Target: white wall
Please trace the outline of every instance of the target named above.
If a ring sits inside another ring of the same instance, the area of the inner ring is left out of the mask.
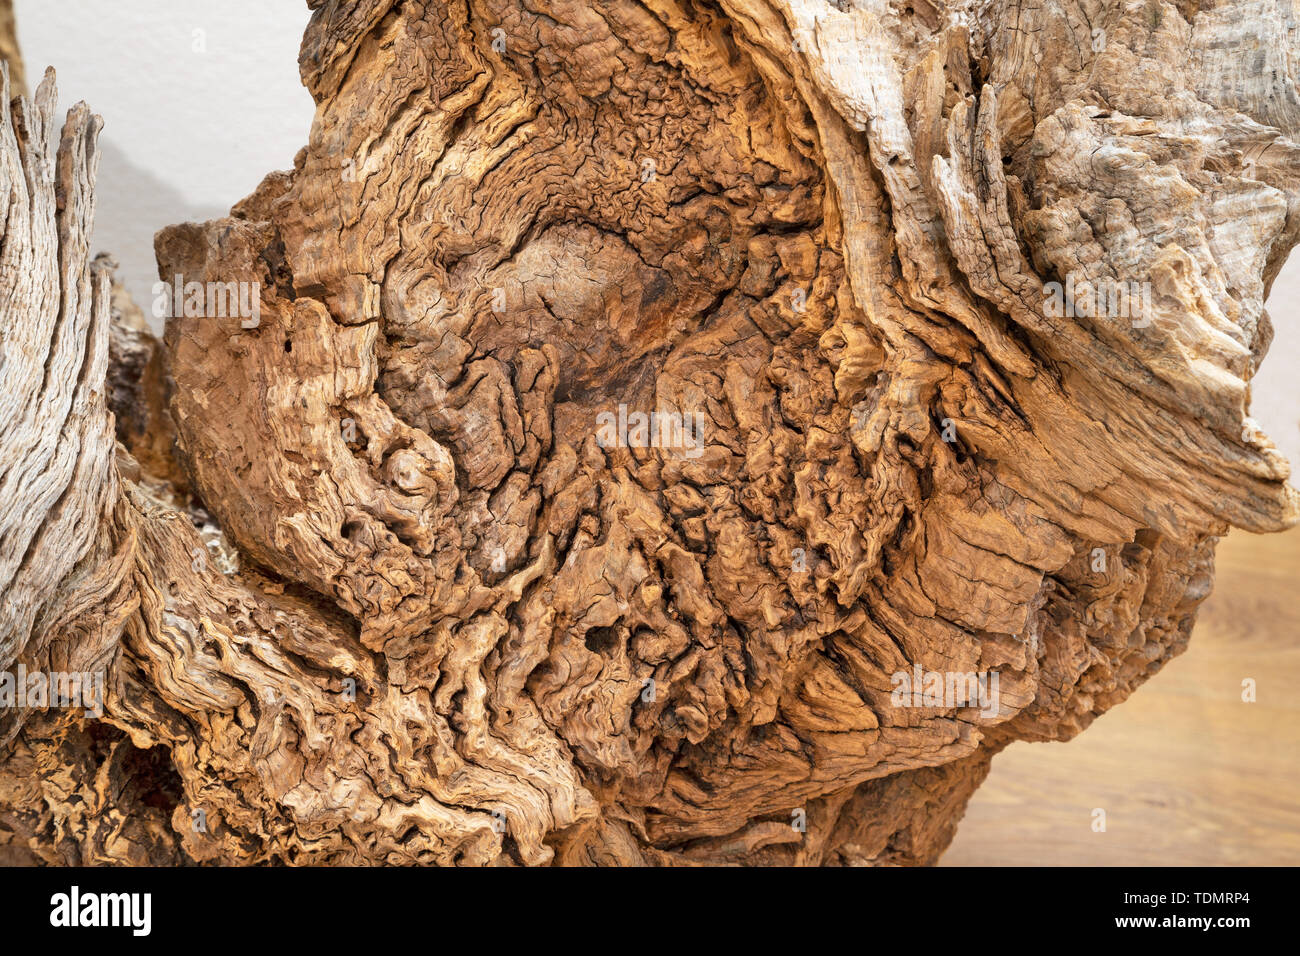
[[[156,271],[152,250],[152,233],[169,223],[218,217],[249,193],[269,170],[290,168],[295,152],[306,143],[315,106],[297,78],[297,51],[309,15],[304,0],[16,0],[16,20],[29,80],[34,86],[46,64],[55,65],[65,105],[84,98],[104,119],[96,233],[96,248],[111,250],[120,261],[129,290],[147,312]],[[1277,331],[1272,350],[1254,384],[1253,415],[1295,466],[1300,462],[1300,256],[1294,256],[1273,289],[1268,305]]]
[[[1252,381],[1251,414],[1291,463],[1292,471],[1291,484],[1300,487],[1300,248],[1292,251],[1269,295],[1267,307],[1274,326],[1275,338],[1261,368]]]
[[[147,315],[157,274],[152,245],[154,232],[168,224],[217,218],[254,189],[268,171],[291,168],[294,155],[307,141],[315,105],[298,78],[298,47],[310,14],[303,0],[15,0],[18,38],[32,93],[47,65],[55,67],[61,103],[66,107],[84,99],[103,119],[94,249],[111,251],[119,260],[128,290]]]

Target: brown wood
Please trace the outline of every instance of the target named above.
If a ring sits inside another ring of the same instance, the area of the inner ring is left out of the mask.
[[[1069,747],[1014,744],[995,758],[988,780],[976,794],[941,865],[1081,865],[1300,866],[1300,810],[1293,796],[1300,788],[1300,704],[1292,690],[1300,683],[1300,609],[1293,598],[1300,561],[1300,528],[1282,535],[1256,536],[1234,531],[1216,549],[1216,588],[1201,610],[1189,651],[1127,703],[1109,713]],[[1093,831],[1093,809],[1106,809],[1106,831]],[[1255,680],[1256,701],[1243,701],[1243,680]]]
[[[220,221],[168,227],[155,240],[161,278],[179,285],[161,348],[113,323],[107,263],[87,261],[96,123],[81,106],[71,114],[53,167],[52,77],[0,124],[0,188],[12,198],[0,269],[6,350],[0,406],[0,666],[107,670],[103,715],[48,709],[0,713],[0,844],[43,861],[144,863],[909,864],[936,860],[995,754],[1013,740],[1068,740],[1180,653],[1213,580],[1214,543],[1230,527],[1280,531],[1298,517],[1286,462],[1246,418],[1248,383],[1272,336],[1262,300],[1297,235],[1297,126],[1285,22],[1234,7],[1151,2],[1062,8],[993,3],[974,11],[772,0],[559,2],[542,14],[502,1],[417,5],[361,0],[316,4],[299,65],[319,108],[308,147]],[[894,693],[912,675],[936,675],[946,695]],[[950,691],[963,674],[989,682],[978,703]],[[637,412],[680,428],[639,433]]]
[[[22,60],[18,44],[12,0],[0,0],[0,60],[8,63],[10,70],[10,81],[12,90],[18,94],[26,93],[26,88]]]

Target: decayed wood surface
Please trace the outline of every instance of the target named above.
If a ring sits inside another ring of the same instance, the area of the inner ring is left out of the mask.
[[[1260,536],[1234,531],[1216,546],[1216,586],[1199,613],[1189,649],[1158,678],[1067,747],[1016,744],[995,757],[988,779],[976,794],[941,865],[1104,866],[1168,865],[1173,866],[1294,866],[1300,864],[1300,809],[1293,796],[1300,788],[1300,703],[1292,691],[1300,680],[1300,609],[1292,596],[1300,555],[1300,527],[1283,534]],[[1094,829],[1096,809],[1105,810],[1105,830]]]
[[[316,4],[299,65],[319,108],[308,147],[221,221],[165,228],[155,241],[162,278],[259,288],[256,311],[175,309],[159,347],[113,305],[106,260],[87,260],[96,123],[82,106],[69,115],[55,161],[52,80],[5,115],[0,186],[9,197],[0,274],[4,319],[0,520],[0,665],[107,671],[104,711],[18,710],[1,716],[0,840],[17,857],[59,862],[918,864],[938,857],[995,753],[1012,741],[1069,739],[1181,651],[1212,582],[1213,543],[1229,526],[1278,531],[1297,518],[1285,461],[1245,418],[1249,381],[1272,335],[1262,302],[1298,231],[1293,32],[1275,4],[1092,3],[1045,7],[722,0],[718,5],[561,1],[540,14],[510,3],[404,5],[365,0]],[[899,704],[895,674],[997,674],[994,706]],[[600,423],[621,407],[698,422],[670,448],[612,446]],[[1087,288],[1139,288],[1140,318],[1054,308],[1053,282],[1085,301]]]

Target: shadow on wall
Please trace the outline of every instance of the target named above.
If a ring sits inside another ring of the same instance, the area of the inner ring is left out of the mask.
[[[182,221],[200,222],[227,216],[229,211],[214,205],[193,203],[176,190],[130,163],[125,154],[101,133],[99,144],[101,153],[96,192],[96,211],[92,250],[111,253],[120,263],[119,277],[134,301],[142,310],[154,333],[160,335],[164,320],[152,316],[153,286],[159,279],[153,244],[155,231]]]

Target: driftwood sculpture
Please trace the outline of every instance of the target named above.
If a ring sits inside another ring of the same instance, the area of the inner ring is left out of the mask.
[[[1230,526],[1272,532],[1297,519],[1286,462],[1248,420],[1249,382],[1272,337],[1263,300],[1300,230],[1296,28],[1287,3],[1247,2],[886,3],[875,0],[558,0],[550,4],[314,0],[299,65],[318,107],[309,145],[220,221],[167,227],[156,236],[162,343],[111,286],[111,262],[89,256],[99,120],[79,104],[58,133],[52,74],[0,116],[0,364],[0,668],[28,684],[0,713],[0,851],[11,860],[61,863],[886,864],[936,860],[994,755],[1011,740],[1068,740],[1182,651],[1212,580],[1214,541]]]

